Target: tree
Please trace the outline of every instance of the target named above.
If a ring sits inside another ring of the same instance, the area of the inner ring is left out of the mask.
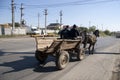
[[[88,33],[88,28],[84,27],[78,27],[78,30],[81,31],[87,31]]]
[[[20,27],[20,24],[17,22],[15,22],[15,27]],[[9,24],[12,28],[12,24],[10,23]]]
[[[96,30],[96,26],[93,26],[89,27],[89,32],[92,32]]]
[[[15,27],[20,27],[20,24],[17,22],[15,22]]]
[[[111,32],[109,30],[105,30],[104,33],[107,35],[111,35]]]

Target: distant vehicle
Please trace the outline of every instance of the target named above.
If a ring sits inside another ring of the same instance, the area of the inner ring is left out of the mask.
[[[115,38],[120,38],[120,31],[119,31],[117,32],[116,32],[115,36],[117,37]]]
[[[37,29],[37,27],[27,27],[26,30],[26,34],[29,35],[33,35],[40,34],[40,30]]]

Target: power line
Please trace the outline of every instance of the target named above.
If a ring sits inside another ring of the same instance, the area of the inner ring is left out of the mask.
[[[78,1],[73,1],[74,2],[56,3],[56,4],[45,4],[45,5],[36,5],[36,4],[32,4],[32,5],[29,4],[28,6],[27,4],[24,4],[25,7],[30,7],[31,10],[32,8],[55,8],[55,7],[64,7],[64,6],[89,5],[89,4],[100,4],[100,3],[109,3],[109,2],[116,2],[116,1],[120,1],[120,0],[78,0]],[[0,9],[10,9],[9,6],[0,6]],[[21,5],[21,4],[13,4],[17,6],[17,5]],[[15,7],[18,8],[18,7]],[[29,9],[29,8],[28,9]]]
[[[95,4],[106,3],[118,1],[120,1],[120,0],[101,0],[103,1],[98,1],[86,3],[77,3],[74,5],[84,5],[91,4]]]
[[[0,6],[0,9],[8,10],[12,9],[10,7],[6,6]]]
[[[8,8],[8,6],[0,6],[0,8]]]
[[[80,3],[83,2],[81,3],[85,2],[89,2],[94,0],[81,0],[79,1],[70,2],[62,3],[51,4],[45,5],[27,5],[25,6],[38,7],[49,7],[56,6],[60,6],[63,5],[61,6],[66,5],[71,5],[76,3]]]
[[[70,6],[80,5],[93,4],[106,3],[111,2],[120,1],[120,0],[102,0],[98,1],[94,0],[82,0],[78,1],[71,2],[61,3],[54,4],[44,5],[24,5],[28,7],[40,8],[44,8],[57,7]]]

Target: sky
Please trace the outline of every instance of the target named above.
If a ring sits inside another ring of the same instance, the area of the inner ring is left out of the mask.
[[[24,15],[23,18],[25,20],[27,25],[32,26],[38,26],[38,12],[40,15],[39,19],[40,19],[39,23],[40,27],[44,27],[45,25],[45,18],[44,11],[46,8],[48,13],[47,18],[47,25],[49,25],[51,23],[60,22],[60,13],[59,13],[62,9],[62,14],[63,14],[62,18],[62,22],[64,25],[68,25],[73,26],[71,25],[75,24],[79,26],[84,26],[86,27],[93,26],[93,25],[97,27],[97,29],[102,30],[119,31],[120,31],[120,0],[14,0],[15,6],[15,22],[20,22],[20,11],[21,3],[23,3],[23,7],[24,7],[23,11]],[[11,23],[12,18],[11,7],[11,0],[0,0],[0,24],[9,23]]]

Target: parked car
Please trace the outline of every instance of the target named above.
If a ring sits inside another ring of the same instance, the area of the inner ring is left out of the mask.
[[[119,31],[117,32],[116,32],[115,36],[117,37],[115,38],[120,38],[120,31]]]
[[[40,30],[37,29],[37,27],[27,27],[26,30],[26,34],[31,35],[33,35],[40,34]]]

